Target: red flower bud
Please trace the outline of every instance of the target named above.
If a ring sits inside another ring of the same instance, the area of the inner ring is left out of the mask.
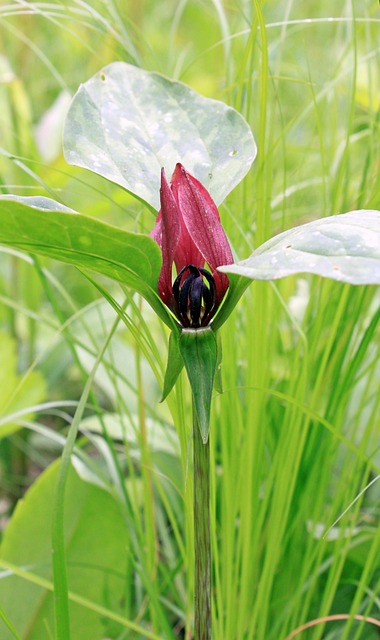
[[[176,166],[169,186],[162,168],[160,193],[161,209],[151,235],[161,248],[162,254],[162,266],[158,282],[158,291],[161,298],[176,316],[183,326],[196,328],[207,325],[215,314],[220,305],[229,286],[229,281],[226,275],[217,271],[217,267],[233,263],[232,253],[224,231],[221,225],[218,210],[209,193],[199,181],[188,173],[179,162]],[[173,282],[173,262],[177,272]]]

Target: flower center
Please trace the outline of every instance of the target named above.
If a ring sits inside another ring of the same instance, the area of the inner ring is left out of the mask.
[[[180,318],[184,326],[189,326],[195,328],[199,328],[202,324],[203,319],[207,325],[207,319],[215,304],[216,294],[216,288],[214,278],[206,269],[189,264],[184,267],[178,274],[173,284],[173,294],[179,308]]]

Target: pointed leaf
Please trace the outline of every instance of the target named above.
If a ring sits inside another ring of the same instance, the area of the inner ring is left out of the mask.
[[[380,212],[373,210],[359,210],[314,221],[284,232],[266,242],[255,250],[249,258],[236,264],[220,267],[220,271],[230,274],[238,274],[247,278],[262,280],[272,280],[299,273],[312,273],[339,281],[356,285],[373,284],[380,284]]]
[[[218,358],[217,353],[217,341],[215,332],[209,327],[202,329],[183,329],[180,336],[179,345],[180,350],[185,366],[191,387],[193,396],[195,409],[203,442],[206,443],[208,439],[212,393]]]
[[[13,246],[32,253],[43,255],[106,275],[131,287],[144,296],[158,314],[171,327],[173,323],[171,317],[156,293],[157,283],[161,265],[161,254],[158,246],[149,236],[127,232],[80,214],[48,198],[36,197],[0,196],[0,243]]]
[[[122,186],[158,211],[159,207],[160,168],[164,166],[170,176],[177,162],[182,162],[188,171],[201,181],[211,194],[216,203],[220,204],[226,196],[244,177],[256,156],[256,145],[249,127],[243,117],[232,108],[221,102],[202,97],[182,83],[172,81],[157,73],[149,72],[123,62],[116,62],[109,65],[81,86],[74,98],[68,113],[64,133],[64,153],[68,163],[89,169]]]

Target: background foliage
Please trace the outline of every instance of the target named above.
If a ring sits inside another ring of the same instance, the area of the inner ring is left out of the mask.
[[[85,404],[66,500],[65,517],[72,630],[74,640],[191,637],[192,603],[192,549],[189,392],[182,384],[160,405],[168,332],[143,301],[105,278],[94,281],[69,266],[4,249],[0,254],[1,444],[2,571],[0,584],[1,638],[53,638],[49,527],[54,513],[56,464],[79,401]],[[128,230],[150,232],[155,216],[119,187],[63,161],[59,131],[70,97],[81,83],[110,61],[123,60],[183,81],[206,96],[222,100],[238,109],[249,121],[259,146],[254,169],[221,206],[222,220],[238,260],[247,257],[255,246],[296,224],[356,208],[380,209],[379,160],[379,8],[376,2],[267,2],[172,1],[107,2],[14,2],[0,6],[2,45],[0,61],[0,173],[2,193],[53,196],[65,205]],[[211,425],[214,601],[214,637],[218,640],[283,640],[298,626],[318,616],[340,613],[379,616],[379,482],[360,493],[379,473],[379,292],[375,287],[355,287],[304,275],[272,283],[254,282],[223,329],[223,394],[215,394]],[[372,625],[350,621],[318,626],[299,637],[366,640],[378,637]],[[101,294],[103,290],[126,311],[126,327]],[[82,393],[90,372],[94,379],[87,398]],[[103,346],[106,350],[100,364],[95,361]]]

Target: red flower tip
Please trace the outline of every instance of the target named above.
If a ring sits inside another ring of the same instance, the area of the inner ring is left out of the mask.
[[[161,186],[160,193],[161,209],[151,236],[160,246],[162,253],[162,266],[158,283],[158,291],[162,300],[172,311],[184,327],[198,328],[209,324],[219,307],[229,286],[229,281],[226,275],[217,271],[217,267],[233,263],[232,253],[226,236],[221,224],[217,208],[206,188],[178,162],[169,185],[163,168],[161,174]],[[177,272],[173,284],[173,263]]]

